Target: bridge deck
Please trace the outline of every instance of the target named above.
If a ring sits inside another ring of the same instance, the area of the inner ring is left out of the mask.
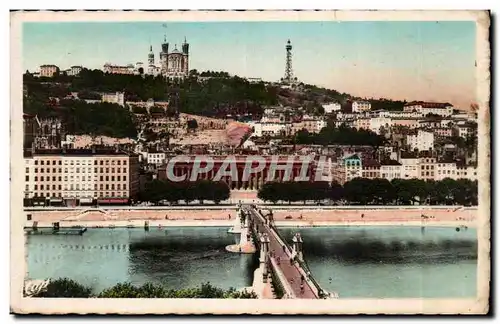
[[[304,279],[303,289],[301,292],[301,278],[302,274],[299,269],[300,267],[297,262],[291,263],[289,254],[284,251],[283,247],[273,230],[271,230],[270,226],[265,224],[263,219],[254,208],[245,208],[251,213],[253,221],[258,225],[260,232],[267,233],[270,241],[270,250],[275,260],[280,260],[279,265],[280,268],[285,277],[295,294],[296,298],[311,299],[316,299],[320,298],[315,294],[315,289],[311,287],[308,281]],[[288,250],[290,248],[286,245],[284,249]]]

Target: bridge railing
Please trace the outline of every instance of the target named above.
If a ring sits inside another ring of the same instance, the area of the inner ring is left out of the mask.
[[[276,295],[280,300],[283,296],[287,296],[287,298],[296,298],[295,293],[289,283],[286,279],[285,275],[283,274],[276,261],[272,256],[269,260],[269,268],[271,272],[272,281],[274,286]]]
[[[310,287],[316,290],[315,292],[318,297],[323,298],[325,293],[319,284],[311,274],[311,271],[306,261],[296,260],[299,264],[298,271],[305,277],[307,281],[311,283],[314,287]],[[275,227],[273,223],[269,225],[270,230],[275,236],[281,245],[284,245],[286,249],[286,252],[291,258],[292,252],[284,237],[283,237]],[[257,213],[263,218],[265,217],[260,210],[257,210]]]

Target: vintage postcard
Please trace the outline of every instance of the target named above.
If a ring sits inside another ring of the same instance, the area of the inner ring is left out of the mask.
[[[486,11],[195,11],[150,12],[132,11],[17,12],[11,12],[11,312],[18,314],[483,314],[489,311],[490,277],[490,13]]]

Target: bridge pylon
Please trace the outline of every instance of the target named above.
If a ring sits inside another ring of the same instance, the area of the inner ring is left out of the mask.
[[[270,240],[267,233],[261,234],[260,232],[259,236],[260,242],[260,256],[259,260],[262,268],[263,282],[267,282],[267,280],[269,272],[268,265],[269,267],[269,254],[270,250],[269,246],[270,244]]]
[[[241,205],[238,205],[238,216],[237,218],[239,222],[239,230],[240,238],[238,244],[230,245],[226,247],[226,250],[230,252],[243,253],[255,253],[257,249],[253,240],[252,235],[251,221],[250,223],[249,217],[246,211],[241,208]],[[231,232],[231,229],[228,231]]]
[[[296,233],[293,238],[292,240],[293,244],[292,249],[292,255],[296,257],[298,260],[302,262],[304,260],[303,257],[303,241],[301,236],[300,233]]]
[[[244,227],[245,217],[243,210],[242,211],[241,206],[239,206],[237,210],[236,216],[234,221],[234,225],[228,230],[228,233],[238,234],[242,232],[241,231],[242,227]]]

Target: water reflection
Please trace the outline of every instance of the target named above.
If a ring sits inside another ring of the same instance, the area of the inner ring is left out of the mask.
[[[472,229],[457,232],[454,228],[426,228],[424,232],[420,227],[411,228],[405,227],[330,227],[326,228],[288,228],[280,229],[286,239],[290,241],[294,233],[300,232],[304,241],[304,254],[314,276],[325,289],[339,292],[341,297],[451,297],[474,296],[476,289],[477,247],[476,231]],[[82,236],[28,236],[27,241],[29,277],[35,279],[68,277],[93,287],[98,291],[120,282],[129,281],[135,284],[150,282],[160,283],[169,288],[183,288],[197,286],[206,281],[226,289],[230,287],[240,288],[252,285],[254,269],[258,266],[258,254],[251,255],[228,253],[224,246],[236,243],[240,236],[227,233],[227,228],[193,228],[171,228],[165,229],[151,228],[148,233],[141,229],[91,229]]]

